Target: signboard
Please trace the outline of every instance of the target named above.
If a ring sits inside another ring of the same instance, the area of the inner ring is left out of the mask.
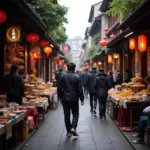
[[[63,49],[64,53],[68,53],[69,51],[69,46],[68,45],[64,45],[64,49],[63,47],[64,51]]]
[[[21,35],[20,34],[20,27],[18,26],[12,26],[8,28],[6,34],[6,38],[7,42],[20,42]]]

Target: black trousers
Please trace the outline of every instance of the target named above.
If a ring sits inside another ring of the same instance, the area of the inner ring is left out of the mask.
[[[99,116],[101,117],[105,116],[106,112],[106,106],[107,96],[103,97],[98,97],[99,103]]]
[[[96,110],[97,104],[97,98],[96,94],[90,93],[90,106],[92,111],[94,107],[95,111]]]
[[[62,102],[64,111],[64,119],[66,127],[67,132],[70,132],[71,128],[75,128],[76,130],[77,126],[79,117],[79,102]],[[73,116],[72,119],[72,123],[70,119],[71,114],[71,112]]]

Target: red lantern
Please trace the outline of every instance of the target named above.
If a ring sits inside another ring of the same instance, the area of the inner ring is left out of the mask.
[[[104,28],[104,31],[107,32],[108,32],[109,29],[108,28]]]
[[[32,43],[33,44],[38,42],[39,40],[39,36],[38,35],[34,33],[29,33],[31,34],[28,34],[26,38],[28,42]]]
[[[138,38],[138,48],[140,52],[143,52],[147,50],[147,37],[144,35],[140,35]]]
[[[0,10],[0,24],[4,22],[5,21],[7,17],[5,12],[2,10]]]
[[[107,43],[106,40],[101,40],[99,43],[100,46],[106,46]]]
[[[39,43],[39,44],[41,47],[45,47],[49,46],[49,41],[47,40],[41,40]]]
[[[38,58],[37,54],[34,53],[33,55],[33,59],[37,59]]]
[[[102,38],[105,40],[108,38],[105,36]]]
[[[44,48],[44,52],[48,57],[49,55],[50,53],[51,55],[52,49],[51,47],[46,47]]]
[[[113,58],[111,54],[108,54],[108,64],[112,64]]]
[[[110,34],[110,38],[113,39],[116,37],[113,33],[111,36]]]
[[[129,49],[131,50],[135,50],[136,44],[136,42],[134,38],[130,38],[129,41]]]

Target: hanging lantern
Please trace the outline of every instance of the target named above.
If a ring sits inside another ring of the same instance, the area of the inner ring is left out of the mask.
[[[5,12],[2,10],[0,10],[0,24],[4,22],[5,21],[7,17]]]
[[[129,41],[129,49],[131,50],[135,50],[136,44],[136,42],[134,38],[130,38]]]
[[[49,41],[47,40],[41,40],[39,43],[39,44],[41,47],[45,47],[49,46]]]
[[[101,40],[99,43],[100,46],[106,46],[107,43],[106,40]]]
[[[113,39],[116,37],[113,33],[111,36],[110,34],[110,38]]]
[[[147,37],[145,35],[142,35],[138,36],[138,48],[140,52],[143,52],[147,50]]]
[[[33,59],[37,59],[38,57],[38,56],[35,52],[33,55]]]
[[[114,59],[119,59],[119,54],[118,53],[114,53],[113,56]]]
[[[31,33],[27,35],[26,40],[31,43],[33,44],[38,42],[39,40],[39,36],[38,35],[34,33]]]
[[[51,54],[52,50],[52,48],[50,47],[45,47],[44,49],[44,53],[48,56]]]
[[[108,54],[108,64],[112,64],[113,59],[111,54]]]
[[[60,57],[56,56],[52,59],[55,61],[59,60],[59,58]]]
[[[102,38],[105,40],[108,38],[105,36]]]
[[[108,28],[104,28],[104,31],[107,32],[108,32],[109,29]]]

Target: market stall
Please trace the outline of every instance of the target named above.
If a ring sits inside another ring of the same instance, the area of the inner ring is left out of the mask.
[[[142,83],[142,79],[140,78],[134,78],[133,77],[132,82],[126,83],[121,84],[123,85],[116,85],[115,89],[111,89],[109,92],[109,96],[108,99],[110,103],[110,107],[109,114],[110,114],[112,118],[116,120],[116,124],[122,127],[121,129],[124,131],[132,131],[133,127],[135,127],[136,126],[144,108],[150,105],[150,101],[148,96],[150,93],[150,91],[145,89],[145,85],[143,84]]]

